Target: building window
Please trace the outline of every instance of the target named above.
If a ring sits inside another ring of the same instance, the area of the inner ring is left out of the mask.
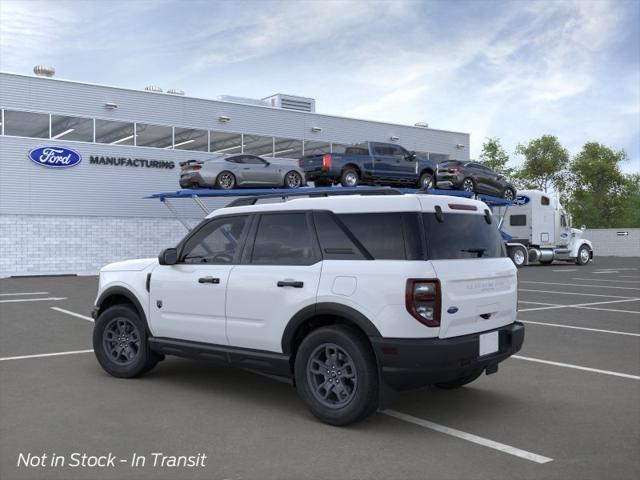
[[[204,151],[204,152],[208,151],[208,132],[205,130],[191,129],[175,127],[174,149],[189,150]]]
[[[17,136],[41,138],[49,139],[49,122],[50,118],[48,114],[5,110],[4,113],[4,135]]]
[[[171,148],[173,144],[173,136],[172,127],[148,124],[136,123],[136,145],[140,146],[160,148]]]
[[[116,121],[95,119],[95,141],[98,143],[124,145],[134,145],[134,124],[132,123]]]
[[[57,115],[51,115],[51,139],[56,139],[87,142],[93,142],[93,119],[89,118],[74,117]]]
[[[273,137],[269,137],[254,135],[244,135],[244,153],[247,153],[255,155],[273,157]]]
[[[274,157],[298,159],[302,157],[303,151],[303,142],[300,140],[281,138],[274,138]]]
[[[242,153],[242,134],[222,132],[210,131],[210,153],[233,154]]]
[[[326,153],[330,153],[331,149],[331,145],[327,142],[305,141],[304,144],[304,155],[320,155]]]

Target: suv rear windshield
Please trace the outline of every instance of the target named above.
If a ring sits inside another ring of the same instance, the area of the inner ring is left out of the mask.
[[[423,217],[428,251],[428,258],[434,260],[447,259],[488,258],[502,257],[506,255],[502,239],[495,223],[488,224],[484,215],[477,214],[447,213],[442,214],[442,221],[438,220],[435,213],[424,213]]]

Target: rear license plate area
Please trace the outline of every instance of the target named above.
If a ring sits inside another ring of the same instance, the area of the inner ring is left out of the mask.
[[[499,332],[497,331],[479,335],[479,355],[480,357],[494,353],[499,350]]]

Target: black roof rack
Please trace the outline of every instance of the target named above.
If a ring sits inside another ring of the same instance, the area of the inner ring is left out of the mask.
[[[369,196],[384,195],[403,195],[403,191],[388,187],[375,187],[371,188],[361,187],[348,187],[344,188],[335,188],[310,191],[292,190],[291,192],[287,192],[252,196],[239,198],[231,202],[223,208],[242,206],[255,205],[258,201],[266,199],[280,199],[284,200],[291,197],[323,197],[353,195],[365,195]]]

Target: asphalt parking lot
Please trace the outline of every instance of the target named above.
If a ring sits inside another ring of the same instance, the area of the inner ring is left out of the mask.
[[[452,392],[429,388],[401,394],[393,410],[377,413],[364,422],[342,429],[321,424],[310,415],[290,385],[255,373],[169,357],[144,378],[125,380],[109,377],[99,366],[91,352],[92,321],[89,317],[97,282],[95,277],[12,278],[0,280],[0,479],[91,479],[95,478],[240,479],[397,479],[526,478],[640,479],[640,258],[606,258],[583,267],[566,264],[526,267],[519,272],[519,317],[527,326],[524,350],[501,365],[499,372]],[[129,458],[134,454],[148,458],[144,468],[116,462],[115,468],[17,467],[20,453],[69,455],[73,452]],[[174,455],[206,454],[205,467],[154,467],[149,460],[153,452]]]

